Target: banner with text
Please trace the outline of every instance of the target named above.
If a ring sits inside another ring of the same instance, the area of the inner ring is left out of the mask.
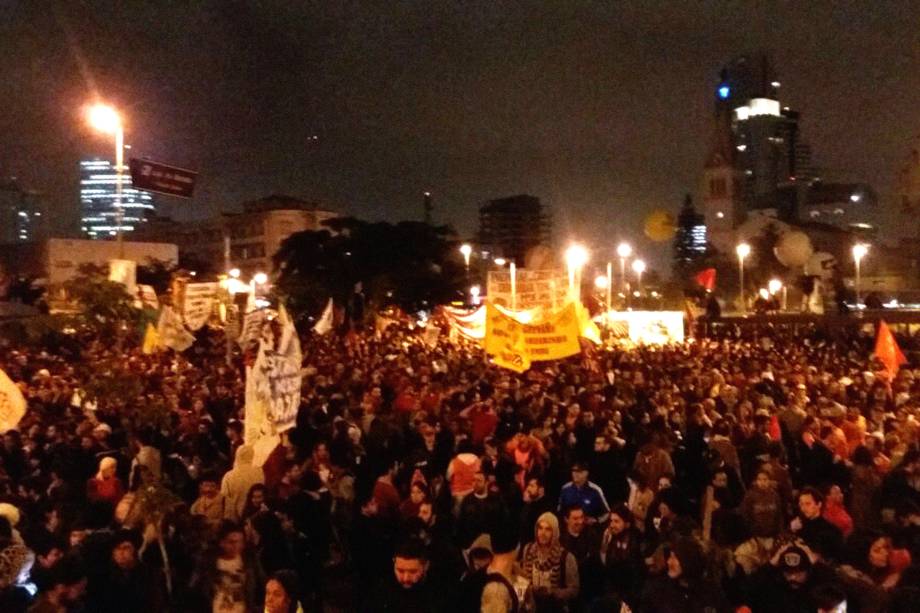
[[[217,282],[209,283],[189,283],[185,286],[184,293],[183,314],[186,325],[193,331],[200,329],[208,320],[212,314],[219,287]]]
[[[530,269],[518,268],[515,275],[515,296],[514,303],[516,310],[526,310],[540,307],[548,311],[558,309],[567,302],[568,280],[566,272],[555,269]],[[491,302],[510,309],[512,304],[511,275],[508,269],[489,271],[487,282],[487,298]]]
[[[496,358],[495,362],[500,365],[512,364],[509,367],[520,372],[527,369],[532,361],[542,361],[562,359],[579,353],[581,349],[579,338],[581,330],[577,307],[574,303],[570,303],[561,309],[547,316],[524,323],[509,313],[492,304],[487,304],[485,340],[485,351]]]

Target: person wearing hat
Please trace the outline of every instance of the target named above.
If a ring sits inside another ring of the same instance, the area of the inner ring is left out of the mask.
[[[803,541],[797,540],[777,548],[770,561],[753,576],[742,599],[745,604],[755,611],[783,613],[813,612],[818,609],[815,599],[815,588],[828,585],[837,586],[838,582],[832,569],[819,561],[817,556]]]
[[[97,474],[87,482],[87,498],[92,502],[105,504],[113,509],[125,492],[120,479],[116,476],[117,462],[115,458],[105,456],[99,462]]]
[[[558,509],[561,512],[573,506],[579,506],[584,510],[588,523],[604,523],[609,516],[610,508],[603,491],[598,485],[588,480],[589,473],[588,464],[578,461],[572,464],[571,470],[572,480],[561,488]]]
[[[534,541],[524,546],[521,555],[521,566],[524,576],[528,578],[533,588],[537,607],[537,613],[553,613],[567,610],[568,603],[578,595],[579,589],[578,565],[575,557],[564,549],[560,542],[560,533],[558,520],[554,514],[547,512],[539,517],[534,527]]]
[[[660,613],[691,613],[707,611],[726,612],[733,610],[720,586],[704,576],[706,561],[702,545],[694,537],[681,537],[665,548],[666,569],[664,573],[649,580],[643,589],[639,610]]]

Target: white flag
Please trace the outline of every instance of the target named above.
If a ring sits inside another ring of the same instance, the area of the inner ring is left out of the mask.
[[[157,329],[161,346],[168,347],[180,352],[185,350],[194,343],[195,337],[189,332],[185,328],[180,318],[170,306],[164,306],[160,314]]]
[[[333,326],[333,300],[330,298],[320,318],[313,327],[313,331],[319,335],[323,335],[329,332]]]
[[[255,362],[248,372],[246,381],[245,434],[247,444],[255,444],[262,436],[274,436],[294,427],[300,403],[302,378],[301,369],[302,354],[299,339],[293,323],[282,305],[279,314],[279,321],[282,327],[276,349],[273,337],[262,339]]]
[[[0,370],[0,433],[4,433],[16,427],[26,411],[26,401],[21,391],[18,387],[3,370]]]
[[[200,329],[208,320],[212,313],[219,286],[215,281],[210,283],[190,283],[185,286],[183,310],[184,320],[189,329],[194,331]]]

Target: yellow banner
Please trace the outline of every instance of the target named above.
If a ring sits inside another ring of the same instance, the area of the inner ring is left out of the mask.
[[[503,312],[491,304],[487,304],[486,319],[485,349],[496,364],[520,372],[527,370],[531,362],[562,359],[580,352],[579,338],[582,325],[575,303],[570,303],[560,310],[546,317],[526,324]]]

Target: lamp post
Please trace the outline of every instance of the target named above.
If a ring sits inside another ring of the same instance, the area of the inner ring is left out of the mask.
[[[607,281],[606,286],[606,311],[609,312],[612,308],[612,287],[613,283],[612,272],[612,262],[608,260],[606,267],[606,277]]]
[[[646,268],[646,264],[642,259],[637,259],[633,261],[632,266],[633,271],[636,273],[637,279],[637,290],[641,295],[642,287],[642,276]]]
[[[740,309],[742,313],[746,313],[746,305],[744,295],[744,260],[751,253],[751,248],[749,244],[742,242],[737,245],[736,250],[739,262],[739,295]]]
[[[122,185],[123,181],[124,128],[120,115],[113,107],[99,103],[88,108],[87,115],[88,121],[93,128],[102,133],[114,135],[115,147],[116,195],[116,235],[118,246],[119,259],[124,259],[124,251],[122,227],[123,219]]]
[[[632,255],[632,248],[628,243],[622,242],[617,248],[617,254],[620,260],[620,269],[621,289],[624,293],[628,293],[628,285],[626,277],[626,260]]]
[[[852,252],[855,264],[855,283],[856,307],[858,310],[860,303],[861,268],[861,260],[868,254],[868,245],[862,243],[858,243],[852,247]]]
[[[580,298],[580,277],[581,269],[588,260],[588,251],[581,245],[577,244],[573,244],[565,251],[565,258],[568,270],[569,296],[572,301]]]
[[[511,298],[511,307],[512,311],[516,311],[516,263],[512,260],[509,265],[510,280]]]
[[[773,278],[768,283],[768,288],[770,295],[775,296],[781,289],[782,291],[781,311],[786,311],[786,296],[787,294],[785,285],[778,279]]]
[[[465,265],[466,279],[468,283],[469,280],[469,271],[470,259],[472,248],[470,244],[465,243],[460,246],[459,250],[463,256]]]

